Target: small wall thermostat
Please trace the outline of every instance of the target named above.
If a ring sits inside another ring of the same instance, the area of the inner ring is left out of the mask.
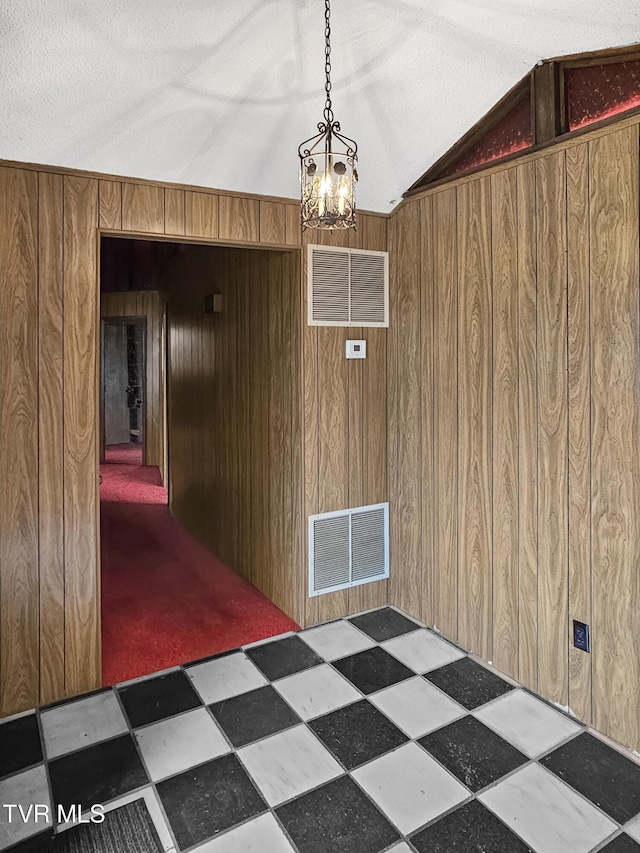
[[[346,340],[346,359],[362,359],[366,358],[366,340]]]

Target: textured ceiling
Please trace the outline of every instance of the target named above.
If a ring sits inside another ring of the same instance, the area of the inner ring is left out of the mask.
[[[0,8],[0,157],[146,178],[282,196],[297,196],[297,144],[313,133],[323,109],[323,0],[103,0],[3,0]],[[334,110],[345,132],[357,140],[360,150],[359,207],[379,211],[390,211],[403,192],[541,58],[633,43],[640,39],[640,1],[632,0],[332,0],[332,27]]]

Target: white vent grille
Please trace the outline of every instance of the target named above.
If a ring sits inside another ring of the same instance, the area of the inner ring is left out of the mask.
[[[388,307],[388,253],[313,245],[308,246],[308,283],[309,325],[337,326],[384,327],[389,326]]]
[[[309,596],[314,596],[389,577],[389,503],[368,506],[317,515],[309,516]]]

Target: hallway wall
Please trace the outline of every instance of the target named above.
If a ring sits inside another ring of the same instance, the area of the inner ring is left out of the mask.
[[[548,698],[630,747],[640,749],[640,484],[639,197],[639,118],[635,118],[406,200],[389,224],[392,267],[391,334],[389,348],[389,462],[392,538],[390,600]],[[572,619],[591,624],[592,654],[572,647]]]
[[[146,359],[145,442],[146,464],[159,466],[163,483],[166,483],[166,413],[165,384],[166,360],[164,322],[166,295],[156,291],[131,291],[123,292],[102,293],[100,297],[100,317],[139,316],[146,316]]]
[[[169,263],[165,279],[169,300],[169,413],[170,505],[173,515],[220,559],[244,576],[284,611],[299,621],[303,601],[301,496],[302,492],[300,325],[299,253],[192,246]],[[222,313],[203,313],[203,298],[214,292],[222,295]]]

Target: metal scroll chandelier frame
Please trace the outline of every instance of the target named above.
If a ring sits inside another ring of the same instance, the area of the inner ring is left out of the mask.
[[[298,150],[300,160],[301,214],[302,227],[332,230],[351,228],[356,226],[355,186],[358,180],[357,163],[357,145],[355,141],[342,134],[340,124],[334,117],[331,98],[330,0],[325,0],[325,86],[326,98],[324,110],[324,120],[318,123],[318,134],[301,143]]]

